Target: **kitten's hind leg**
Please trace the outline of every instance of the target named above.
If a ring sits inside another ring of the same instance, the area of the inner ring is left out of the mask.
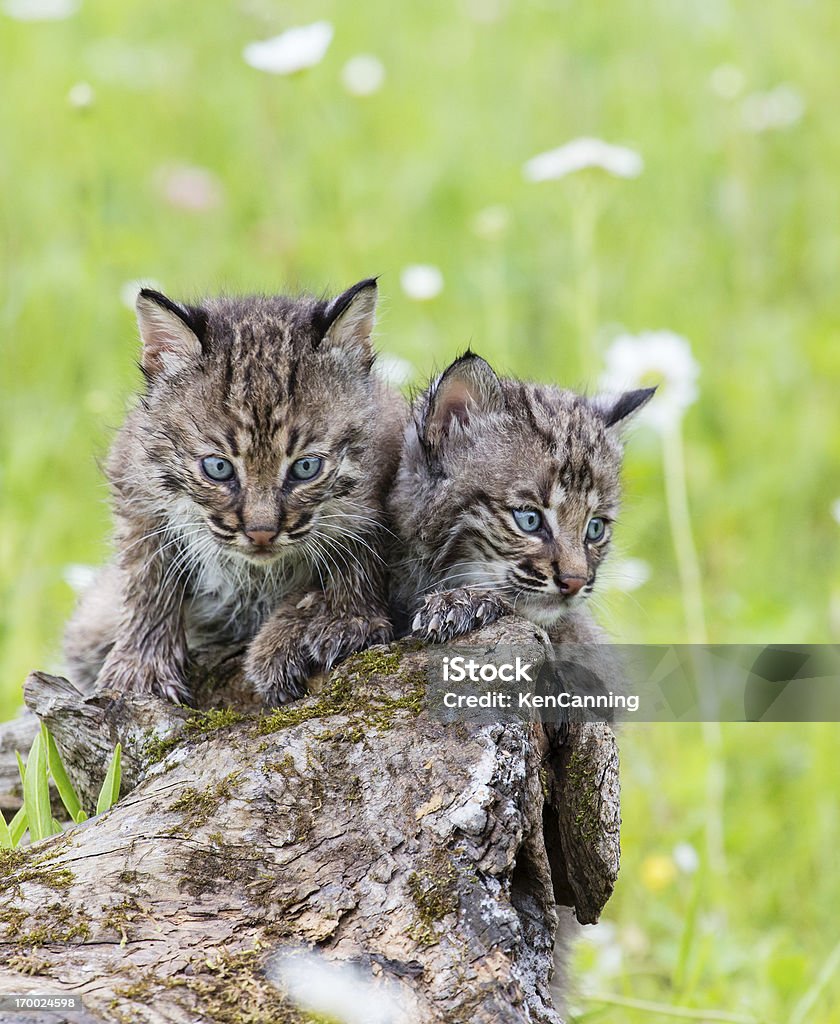
[[[123,613],[121,574],[119,569],[112,565],[102,569],[84,589],[76,609],[66,627],[63,645],[64,657],[69,680],[83,692],[92,692],[97,677],[118,634]]]
[[[478,589],[458,588],[427,595],[423,604],[413,617],[411,634],[428,642],[443,643],[492,622],[511,611],[510,607],[503,599],[492,593]]]

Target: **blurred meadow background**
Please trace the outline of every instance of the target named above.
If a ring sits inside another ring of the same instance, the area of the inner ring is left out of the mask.
[[[139,380],[132,303],[140,280],[181,299],[221,291],[338,290],[365,276],[381,274],[378,340],[393,378],[418,384],[469,344],[506,372],[588,389],[622,378],[664,382],[656,412],[634,430],[628,446],[625,513],[597,612],[610,633],[625,641],[823,642],[840,640],[840,323],[837,310],[840,273],[840,125],[837,114],[840,7],[832,0],[579,3],[481,0],[404,4],[254,0],[203,5],[152,0],[3,0],[0,9],[2,459],[0,476],[0,718],[16,713],[27,670],[58,665],[60,629],[75,600],[69,581],[108,555],[108,497],[97,465]],[[622,733],[624,853],[621,881],[603,919],[577,946],[577,1021],[840,1021],[838,724],[807,725],[646,725]],[[313,25],[302,34],[258,47],[289,28]]]

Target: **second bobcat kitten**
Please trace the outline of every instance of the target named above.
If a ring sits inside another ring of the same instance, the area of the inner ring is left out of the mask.
[[[469,352],[459,359],[417,400],[405,437],[399,473],[388,503],[405,558],[395,567],[396,606],[414,635],[442,643],[513,610],[555,633],[562,623],[564,639],[595,640],[600,635],[588,617],[575,614],[595,586],[597,569],[607,550],[620,499],[621,427],[653,394],[654,388],[632,391],[612,399],[590,399],[562,389],[498,377],[486,361]]]
[[[330,302],[310,298],[260,297],[211,299],[198,306],[181,305],[154,291],[142,290],[137,303],[147,390],[119,433],[107,462],[116,519],[116,558],[91,585],[67,630],[65,649],[72,679],[84,686],[159,693],[173,700],[186,700],[189,654],[207,642],[247,642],[246,674],[269,704],[299,696],[308,677],[369,644],[387,641],[391,636],[382,557],[382,498],[393,477],[404,416],[401,402],[372,373],[371,335],[377,291],[375,281],[367,279]]]

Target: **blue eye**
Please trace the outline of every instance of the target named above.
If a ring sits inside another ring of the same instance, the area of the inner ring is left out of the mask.
[[[300,481],[307,481],[315,478],[321,470],[324,461],[319,456],[305,456],[295,461],[291,468],[291,477]]]
[[[586,540],[591,543],[599,542],[604,536],[606,532],[606,521],[600,517],[593,517],[588,524],[586,532]]]
[[[233,464],[227,459],[221,456],[213,455],[202,459],[201,464],[203,470],[206,476],[211,480],[215,482],[225,482],[231,480],[235,475],[235,470]]]
[[[512,513],[517,524],[522,531],[528,533],[534,533],[538,531],[542,525],[543,520],[540,512],[530,509],[515,509]]]

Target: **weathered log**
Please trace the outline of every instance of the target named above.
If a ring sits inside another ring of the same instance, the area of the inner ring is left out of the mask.
[[[401,1009],[392,1019],[419,1022],[560,1022],[549,991],[556,920],[555,891],[591,921],[609,896],[618,866],[618,788],[614,741],[607,728],[575,726],[550,738],[538,723],[442,724],[425,707],[427,651],[405,642],[355,655],[330,674],[320,693],[273,712],[218,710],[191,712],[147,696],[84,697],[65,681],[36,673],[27,686],[27,703],[55,734],[72,776],[87,795],[94,793],[115,741],[124,745],[128,792],[112,810],[26,850],[0,852],[0,991],[81,994],[89,1022],[305,1021],[269,968],[272,955],[302,946],[316,948],[328,959],[351,962],[394,995]],[[537,666],[548,657],[544,634],[529,623],[510,617],[473,635],[472,646],[524,648]],[[236,657],[225,658],[225,685],[236,685]]]

